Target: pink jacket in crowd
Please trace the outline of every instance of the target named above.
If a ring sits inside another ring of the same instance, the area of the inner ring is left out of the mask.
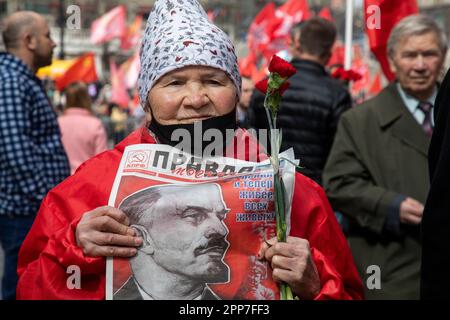
[[[94,116],[87,110],[80,108],[68,108],[58,119],[61,131],[63,144],[70,162],[71,171],[72,175],[78,167],[85,161],[94,156],[108,149],[107,142],[107,136],[104,128],[100,120]]]

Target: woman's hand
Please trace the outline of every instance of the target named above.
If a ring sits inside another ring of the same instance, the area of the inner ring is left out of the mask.
[[[267,243],[263,243],[259,253],[260,259],[265,259],[271,263],[273,280],[280,282],[284,282],[290,286],[294,294],[301,299],[310,300],[314,299],[319,293],[321,288],[320,279],[319,275],[311,255],[309,244],[307,240],[295,237],[288,237],[286,243],[278,242],[277,238],[273,238]]]
[[[85,213],[76,228],[75,236],[78,245],[86,256],[95,257],[104,257],[108,256],[115,257],[132,257],[137,253],[137,249],[142,243],[142,238],[136,236],[135,231],[129,227],[129,219],[121,210],[108,206],[104,206]]]

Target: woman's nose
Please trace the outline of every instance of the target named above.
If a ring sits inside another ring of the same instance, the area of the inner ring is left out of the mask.
[[[184,101],[185,106],[198,109],[199,108],[201,108],[209,103],[209,100],[206,93],[204,91],[202,87],[197,85],[193,85],[188,88],[186,94]]]

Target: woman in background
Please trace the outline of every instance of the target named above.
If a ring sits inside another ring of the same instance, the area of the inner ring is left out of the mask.
[[[58,118],[61,131],[63,144],[69,159],[71,170],[71,175],[85,161],[94,156],[108,149],[107,144],[107,136],[104,128],[100,120],[93,115],[92,110],[92,102],[85,84],[80,82],[74,82],[65,89],[66,103],[64,114]]]

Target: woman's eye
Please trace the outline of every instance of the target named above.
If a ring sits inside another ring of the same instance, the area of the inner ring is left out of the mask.
[[[208,84],[215,85],[220,85],[220,82],[219,81],[212,79],[210,79],[206,81]]]
[[[169,81],[168,86],[177,86],[182,85],[182,82],[177,80],[175,80],[170,82]]]

